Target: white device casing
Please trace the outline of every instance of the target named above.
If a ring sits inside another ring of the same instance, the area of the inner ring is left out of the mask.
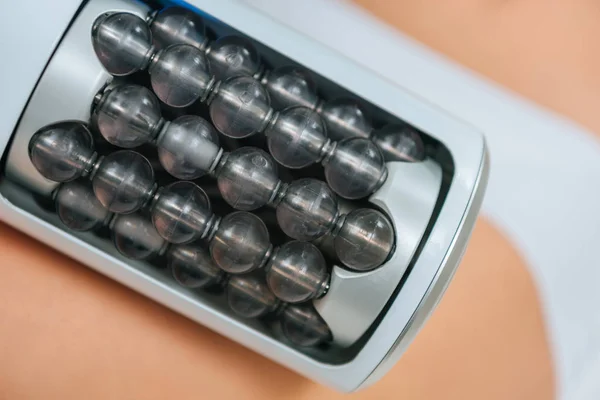
[[[33,202],[21,196],[14,185],[5,184],[0,193],[0,218],[106,275],[314,380],[343,391],[351,391],[372,382],[386,371],[401,354],[439,300],[462,255],[480,205],[487,175],[487,159],[483,137],[471,127],[418,99],[402,89],[318,43],[282,25],[253,8],[234,0],[212,1],[193,0],[189,3],[337,83],[379,107],[432,134],[450,149],[454,162],[454,175],[443,205],[419,256],[393,301],[366,343],[352,360],[339,364],[320,362],[274,339],[167,283],[144,265],[123,259],[104,243],[90,235],[69,234],[53,225],[53,217],[40,211],[37,216],[24,210],[28,207],[35,208]],[[73,49],[59,45],[16,130],[6,167],[7,176],[40,193],[49,193],[56,185],[45,180],[30,166],[26,151],[32,133],[47,123],[62,119],[89,119],[90,100],[109,77],[91,53],[91,17],[106,10],[128,10],[144,16],[147,10],[142,4],[116,0],[93,0],[88,2],[66,34],[63,44],[70,34],[78,36]],[[391,163],[388,183],[370,200],[389,213],[400,236],[404,227],[409,231],[408,243],[400,243],[392,260],[371,275],[377,276],[392,270],[394,279],[377,279],[364,282],[394,283],[382,291],[383,297],[360,304],[336,301],[337,281],[352,275],[341,269],[334,270],[331,293],[314,304],[331,326],[337,340],[347,344],[355,341],[378,316],[403,275],[429,220],[441,182],[441,171],[435,162],[416,165]],[[55,19],[56,25],[46,23],[47,34],[59,37],[67,29],[66,22],[75,16],[79,2],[61,0],[58,9],[65,11]],[[0,135],[0,150],[5,151],[22,109],[1,110],[0,125],[6,128]],[[17,95],[27,98],[33,90],[35,81],[42,73],[42,63],[38,62],[39,71],[29,71],[17,79]],[[336,320],[336,311],[345,306],[356,310],[359,320]],[[49,58],[58,42],[58,37],[32,49]],[[414,192],[400,183],[420,181],[422,191]],[[75,48],[78,55],[68,63],[52,65],[66,51],[65,61],[72,56]],[[47,88],[42,82],[50,76]],[[396,171],[403,177],[395,180]],[[90,16],[79,20],[88,11]]]

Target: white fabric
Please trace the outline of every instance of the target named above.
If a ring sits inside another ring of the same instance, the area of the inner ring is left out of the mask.
[[[340,1],[324,0],[281,1],[261,0],[246,0],[274,17],[362,63],[463,119],[479,127],[486,134],[491,153],[492,169],[488,192],[484,205],[484,213],[510,237],[529,263],[543,303],[557,375],[557,392],[560,400],[600,400],[600,261],[600,145],[590,133],[478,77],[387,27],[354,6]]]

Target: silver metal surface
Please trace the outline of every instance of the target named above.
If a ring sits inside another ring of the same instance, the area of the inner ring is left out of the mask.
[[[400,358],[411,342],[421,329],[443,296],[462,258],[469,240],[484,198],[485,190],[489,176],[489,154],[484,151],[480,166],[477,171],[477,175],[472,194],[467,205],[467,210],[462,217],[459,225],[442,263],[427,289],[422,295],[422,299],[412,314],[410,319],[376,368],[360,386],[362,388],[368,387],[382,377]],[[391,315],[387,320],[393,320]]]
[[[335,266],[332,271],[329,291],[325,297],[314,301],[316,309],[331,329],[334,341],[343,346],[349,346],[359,339],[375,320],[398,286],[414,255],[432,215],[441,185],[442,174],[438,164],[431,160],[420,163],[389,163],[390,178],[378,192],[370,198],[371,202],[379,206],[389,215],[396,232],[396,247],[391,258],[378,268],[368,272],[355,272]]]

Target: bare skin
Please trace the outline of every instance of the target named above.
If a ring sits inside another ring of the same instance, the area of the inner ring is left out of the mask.
[[[15,231],[0,224],[0,265],[4,266],[0,288],[0,398],[60,399],[67,398],[142,398],[147,399],[211,397],[261,399],[280,398],[311,399],[343,397],[317,385],[133,293]],[[485,220],[480,220],[466,255],[442,303],[403,358],[381,382],[349,397],[358,399],[549,399],[553,398],[553,373],[538,297],[526,266],[507,239]],[[456,0],[452,2],[397,0],[358,0],[366,8],[381,19],[473,69],[599,132],[600,118],[595,109],[600,99],[600,79],[595,72],[600,68],[600,56],[592,47],[600,33],[599,8],[593,1],[546,2],[542,0],[519,2],[483,0]]]

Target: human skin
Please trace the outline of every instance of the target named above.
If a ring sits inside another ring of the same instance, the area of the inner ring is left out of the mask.
[[[135,399],[191,398],[302,399],[335,399],[343,396],[313,383],[220,336],[177,315],[11,229],[0,224],[0,265],[4,266],[0,287],[0,399],[120,398]],[[441,304],[397,365],[378,384],[348,397],[358,399],[553,399],[554,376],[538,297],[525,263],[506,237],[484,219],[480,219],[465,257]],[[600,54],[592,48],[600,32],[600,9],[594,1],[575,0],[559,2],[540,1],[456,0],[447,3],[434,0],[359,0],[360,4],[382,20],[490,78],[600,133],[600,117],[595,109],[600,99]]]

